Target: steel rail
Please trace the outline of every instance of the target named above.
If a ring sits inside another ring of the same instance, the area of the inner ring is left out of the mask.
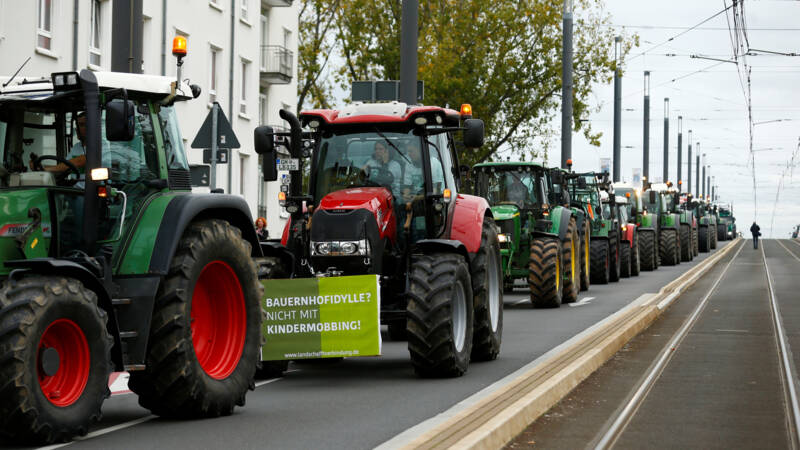
[[[614,420],[596,444],[594,449],[608,449],[612,447],[625,429],[633,416],[645,399],[662,372],[693,325],[707,304],[708,300],[715,291],[732,264],[738,256],[745,244],[743,241],[739,248],[711,287],[690,316],[662,350],[655,362],[637,386],[633,394]]]

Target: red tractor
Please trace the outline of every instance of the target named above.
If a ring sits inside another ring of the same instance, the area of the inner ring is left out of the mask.
[[[281,202],[291,217],[280,242],[267,242],[261,248],[276,261],[271,266],[285,273],[264,275],[276,278],[290,278],[376,274],[380,275],[381,323],[388,325],[390,338],[407,341],[412,363],[418,375],[437,377],[461,376],[471,360],[494,360],[500,351],[503,321],[503,303],[499,243],[491,211],[486,199],[463,194],[456,145],[469,149],[483,146],[485,125],[462,108],[462,113],[447,108],[409,105],[395,101],[386,103],[355,103],[340,110],[306,110],[297,117],[283,109],[279,115],[290,124],[291,133],[275,133],[267,126],[255,130],[256,150],[262,155],[265,180],[275,180],[275,136],[282,138],[297,166],[289,185],[281,194]],[[304,160],[310,160],[310,169],[303,170]]]

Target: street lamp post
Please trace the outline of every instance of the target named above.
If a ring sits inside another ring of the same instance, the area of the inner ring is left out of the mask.
[[[644,71],[644,100],[643,137],[643,176],[645,179],[649,179],[649,133],[650,111],[650,71]]]
[[[621,163],[620,158],[621,132],[621,71],[620,67],[621,63],[621,36],[615,36],[615,61],[614,84],[614,125],[613,148],[613,182],[620,181],[620,167]]]
[[[572,159],[571,153],[572,149],[571,143],[572,121],[573,107],[572,103],[573,91],[573,50],[572,46],[573,28],[573,13],[572,0],[564,0],[562,31],[563,45],[562,60],[562,119],[561,142],[562,146],[561,151],[561,168],[567,168],[567,161]]]
[[[682,135],[682,116],[678,116],[678,136],[677,147],[678,151],[677,158],[677,176],[678,192],[682,191]]]
[[[691,173],[692,165],[692,130],[688,130],[687,166],[688,164],[687,171],[687,192],[691,195],[692,177]]]
[[[664,132],[663,155],[663,181],[665,184],[668,180],[668,172],[669,154],[668,150],[669,134],[669,98],[664,98]]]
[[[700,191],[700,179],[701,165],[700,161],[699,142],[696,142],[696,174],[695,193],[695,197],[699,197]]]
[[[705,163],[706,159],[706,155],[704,152],[703,156],[702,181],[702,197],[705,198],[706,194],[706,165]]]

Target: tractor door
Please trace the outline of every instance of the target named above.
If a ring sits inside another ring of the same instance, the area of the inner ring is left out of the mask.
[[[428,229],[427,238],[438,238],[442,235],[455,210],[456,189],[455,180],[452,169],[453,165],[452,153],[446,132],[426,136],[426,142],[428,161],[428,169],[431,184],[427,191],[433,196],[428,196],[426,208],[428,219]],[[451,194],[451,199],[449,203],[444,202],[442,196],[447,188]]]

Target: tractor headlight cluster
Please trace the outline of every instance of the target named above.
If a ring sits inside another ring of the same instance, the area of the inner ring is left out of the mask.
[[[370,251],[369,246],[366,240],[363,239],[358,241],[337,241],[311,242],[311,252],[312,256],[368,256]]]
[[[508,236],[505,234],[498,234],[498,240],[500,243],[504,243],[509,241]]]

